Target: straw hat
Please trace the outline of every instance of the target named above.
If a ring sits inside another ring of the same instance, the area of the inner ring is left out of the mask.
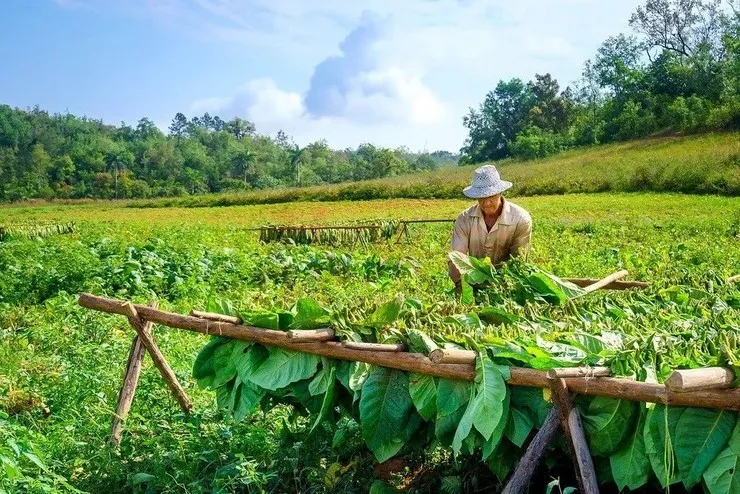
[[[477,168],[473,175],[472,184],[463,190],[463,194],[468,197],[474,199],[484,198],[499,194],[512,187],[513,183],[501,179],[498,170],[492,165],[487,165]]]

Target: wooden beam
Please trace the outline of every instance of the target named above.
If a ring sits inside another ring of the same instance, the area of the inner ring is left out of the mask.
[[[614,281],[602,287],[603,289],[618,290],[623,290],[633,288],[644,289],[649,287],[649,283],[638,281]],[[592,285],[600,281],[599,279],[591,278],[563,278],[564,280],[572,283],[580,287],[584,288],[590,285]]]
[[[571,378],[580,377],[584,378],[595,377],[607,377],[611,375],[611,370],[607,367],[575,367],[573,368],[557,368],[551,369],[547,372],[547,376],[549,379],[562,378]]]
[[[730,369],[719,367],[713,367],[709,368],[684,370],[675,370],[664,383],[668,390],[675,392],[681,392],[728,388],[732,386],[735,378],[734,374]]]
[[[406,352],[408,348],[405,344],[402,343],[390,344],[368,343],[349,341],[348,340],[341,343],[344,348],[366,351],[377,352]]]
[[[573,406],[566,381],[562,379],[549,379],[552,393],[552,400],[556,410],[560,424],[568,441],[569,448],[579,484],[579,492],[586,494],[597,494],[599,490],[595,470],[581,422],[580,415],[577,409]]]
[[[135,307],[129,302],[122,304],[122,309],[144,345],[148,351],[155,365],[160,372],[168,387],[175,397],[184,413],[189,414],[192,408],[190,401],[178,381],[176,376],[172,370],[156,344],[150,332],[145,331],[145,327],[146,321],[139,316]]]
[[[124,375],[122,387],[120,389],[115,413],[112,421],[109,442],[115,446],[119,446],[122,438],[122,424],[127,418],[131,408],[139,378],[146,349],[137,333],[133,338]],[[143,331],[150,332],[152,327],[152,323],[147,321],[143,327]],[[156,309],[158,306],[156,301],[152,301],[149,306]]]
[[[475,365],[477,354],[475,351],[459,349],[439,348],[430,352],[429,357],[433,362],[443,364],[462,364]]]
[[[141,318],[166,326],[211,335],[220,336],[286,348],[337,359],[360,362],[456,380],[473,381],[475,376],[475,366],[470,364],[436,364],[424,355],[415,353],[369,352],[344,348],[339,342],[295,343],[290,341],[285,332],[210,321],[154,309],[143,305],[133,305]],[[740,388],[720,390],[708,390],[678,393],[667,390],[664,385],[610,377],[588,378],[565,378],[567,385],[571,392],[593,396],[603,396],[629,400],[677,406],[726,409],[740,411]],[[546,372],[527,368],[511,367],[509,385],[545,388],[549,386]],[[124,302],[83,293],[79,298],[79,304],[84,307],[109,313],[125,315]]]
[[[536,469],[544,457],[547,447],[553,440],[559,428],[559,422],[556,408],[551,408],[543,425],[532,440],[517,466],[515,471],[509,480],[502,494],[525,494],[528,490],[530,481]]]
[[[335,337],[335,333],[333,329],[329,328],[321,328],[323,329],[307,330],[293,330],[287,331],[287,336],[290,341],[295,343],[312,342],[321,342],[333,340]]]
[[[226,322],[234,324],[241,324],[242,322],[241,318],[237,317],[220,314],[201,311],[193,309],[190,314],[191,316],[213,321],[220,322]]]
[[[625,277],[629,274],[627,270],[620,270],[598,281],[583,288],[583,290],[589,293],[605,287],[616,281],[621,279]]]

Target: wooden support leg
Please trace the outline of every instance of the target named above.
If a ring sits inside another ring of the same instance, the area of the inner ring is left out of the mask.
[[[521,494],[526,492],[532,476],[545,454],[547,446],[555,436],[559,428],[559,421],[556,409],[552,408],[548,414],[545,422],[533,439],[503,491],[503,494]]]
[[[122,423],[127,417],[131,407],[146,350],[138,334],[133,339],[124,376],[123,383],[119,395],[115,414],[112,421],[110,437],[109,442],[115,446],[120,445],[122,429]],[[144,329],[149,332],[151,330],[152,322],[146,322]],[[157,309],[157,302],[152,302],[149,307]]]
[[[189,414],[192,408],[190,401],[178,381],[174,373],[156,344],[150,332],[146,330],[146,323],[139,317],[134,305],[126,301],[123,305],[125,314],[152,358],[153,362],[160,372],[167,385],[175,397],[184,413]]]
[[[597,494],[599,490],[595,470],[588,446],[578,410],[573,406],[565,380],[558,378],[549,378],[550,388],[552,392],[552,398],[562,428],[566,436],[580,487],[579,491],[585,494]]]

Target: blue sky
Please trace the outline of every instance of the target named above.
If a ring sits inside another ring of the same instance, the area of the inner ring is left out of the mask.
[[[259,132],[273,134],[282,128],[301,145],[323,137],[334,148],[354,147],[365,141],[392,147],[404,145],[413,150],[459,149],[467,135],[461,121],[468,108],[477,105],[499,80],[514,77],[530,80],[537,73],[551,72],[564,86],[579,78],[584,62],[608,36],[627,31],[627,20],[641,0],[517,0],[311,0],[4,0],[0,6],[0,103],[26,108],[37,104],[52,112],[69,112],[115,123],[134,123],[145,115],[165,129],[177,111],[193,116],[209,112],[226,119],[237,115],[255,122]]]

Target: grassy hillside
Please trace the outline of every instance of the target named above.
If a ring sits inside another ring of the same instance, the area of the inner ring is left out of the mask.
[[[639,191],[672,192],[740,196],[740,132],[684,137],[663,137],[573,150],[547,159],[532,161],[507,161],[496,163],[504,178],[514,182],[515,186],[509,194],[513,196],[616,191],[630,192]],[[237,194],[197,196],[132,202],[132,207],[196,207],[262,204],[302,201],[362,200],[392,198],[459,198],[463,187],[468,184],[475,165],[377,180],[315,187],[280,189]]]

